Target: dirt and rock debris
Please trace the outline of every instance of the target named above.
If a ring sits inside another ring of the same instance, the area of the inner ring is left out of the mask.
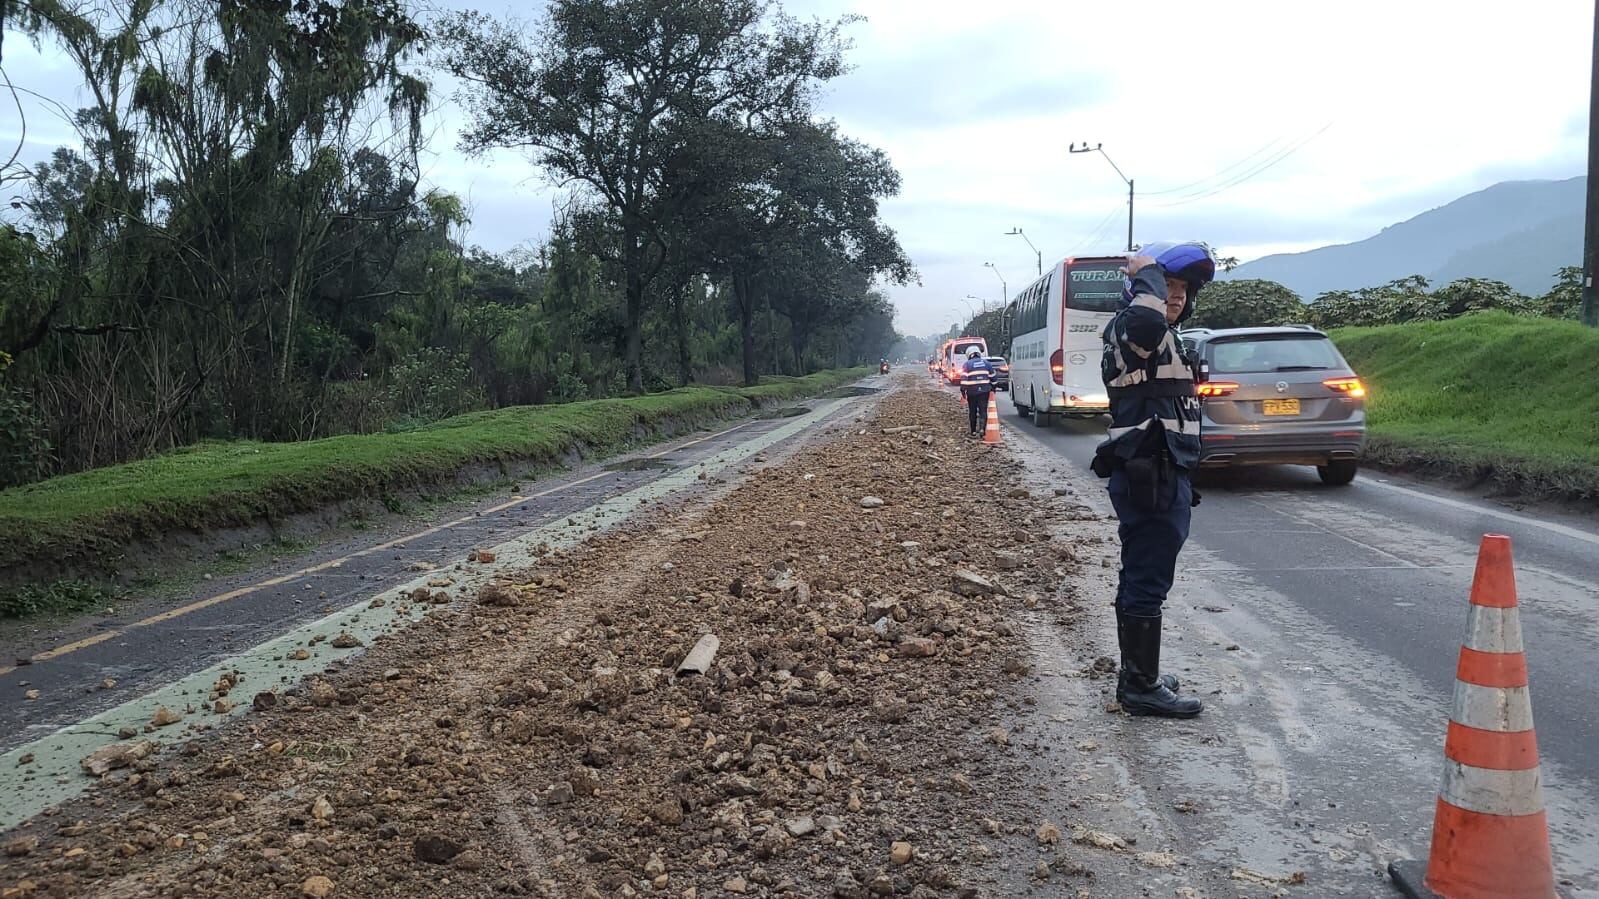
[[[968,440],[950,395],[916,387],[894,391],[820,441],[756,469],[743,484],[565,550],[545,553],[536,569],[508,573],[469,602],[420,591],[431,610],[417,626],[373,642],[358,659],[287,691],[256,693],[242,722],[157,753],[149,742],[120,743],[83,762],[101,784],[5,836],[0,897],[432,896],[892,896],[1123,895],[1095,881],[1094,852],[1129,857],[1143,849],[1086,821],[1046,820],[1024,758],[1033,660],[1016,620],[1062,602],[1059,583],[1078,563],[1075,545],[1040,535],[1048,517],[1072,514],[1069,503],[1034,496],[1008,479],[1005,453]],[[717,637],[702,674],[677,669],[705,634]],[[1175,857],[1145,850],[1131,864],[1170,868]],[[1103,662],[1078,676],[1104,678]]]

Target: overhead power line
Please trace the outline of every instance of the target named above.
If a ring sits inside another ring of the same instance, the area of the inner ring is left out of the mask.
[[[1273,139],[1249,154],[1205,177],[1181,186],[1154,191],[1139,192],[1139,197],[1151,197],[1183,192],[1216,180],[1236,169],[1255,160],[1259,157],[1275,148],[1289,138],[1284,135]]]
[[[1213,197],[1248,181],[1270,169],[1288,158],[1332,127],[1333,122],[1329,122],[1321,128],[1299,140],[1254,166],[1228,180],[1201,191],[1167,202],[1154,204],[1159,208],[1165,208],[1184,205]]]
[[[1096,243],[1105,236],[1114,220],[1121,212],[1119,203],[1118,206],[1111,209],[1106,215],[1094,228],[1087,237],[1075,246],[1068,255],[1075,256],[1086,247],[1090,247]]]

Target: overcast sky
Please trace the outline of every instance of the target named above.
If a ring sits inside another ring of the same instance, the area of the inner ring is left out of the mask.
[[[967,294],[997,302],[1001,279],[983,263],[993,262],[1013,293],[1035,276],[1035,256],[1009,229],[1021,227],[1049,262],[1067,255],[1118,252],[1126,240],[1126,186],[1099,154],[1068,155],[1071,141],[1098,142],[1137,186],[1135,240],[1198,237],[1241,259],[1353,240],[1502,179],[1571,177],[1584,169],[1593,6],[1588,0],[1523,0],[1514,4],[1441,0],[1358,0],[1308,5],[1290,0],[1120,3],[1073,0],[791,0],[784,6],[795,15],[831,18],[854,12],[866,19],[850,27],[852,72],[829,85],[821,109],[850,135],[886,150],[904,177],[902,194],[884,203],[884,214],[921,272],[921,284],[892,288],[901,332],[925,335],[967,316]],[[469,239],[493,251],[545,239],[553,192],[536,170],[511,153],[466,160],[453,148],[459,113],[446,102],[435,112],[436,135],[425,171],[434,184],[465,196],[475,218]],[[73,104],[82,100],[64,65],[8,39],[4,67],[13,81]],[[33,108],[26,156],[40,158],[70,135],[41,108]],[[540,4],[447,0],[447,5],[534,16]],[[0,133],[16,139],[16,112],[0,112]]]

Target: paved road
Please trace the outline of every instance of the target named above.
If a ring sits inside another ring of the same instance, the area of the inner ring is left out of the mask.
[[[1133,765],[1145,788],[1207,796],[1226,813],[1185,817],[1197,843],[1221,862],[1242,859],[1266,868],[1322,865],[1320,884],[1340,895],[1379,895],[1381,886],[1328,862],[1353,854],[1375,868],[1388,856],[1425,854],[1441,764],[1441,749],[1477,543],[1484,532],[1513,537],[1523,625],[1558,873],[1586,891],[1599,889],[1599,716],[1594,685],[1599,646],[1599,521],[1508,507],[1441,487],[1368,471],[1347,488],[1325,488],[1311,469],[1285,466],[1200,477],[1203,496],[1168,617],[1179,632],[1172,656],[1212,709],[1204,729],[1150,745],[1156,765]],[[1042,430],[1017,417],[1006,396],[999,407],[1009,436],[1063,457],[1085,500],[1108,513],[1100,482],[1083,474],[1103,433],[1103,421],[1067,421]]]
[[[622,496],[655,496],[646,488],[682,472],[690,483],[702,464],[789,438],[784,435],[814,422],[781,414],[817,408],[818,414],[833,401],[800,402],[768,416],[730,422],[607,462],[526,484],[521,494],[501,495],[396,535],[347,537],[325,545],[301,558],[206,582],[194,596],[161,603],[146,601],[107,616],[85,616],[65,625],[12,633],[0,646],[0,751],[19,747],[63,727],[92,717],[338,611],[365,606],[366,601],[403,583],[436,576],[454,581],[447,589],[461,595],[478,567],[467,561],[467,554],[566,520],[575,513]],[[273,681],[292,682],[293,666],[279,663]],[[306,665],[323,666],[321,645]],[[203,696],[182,701],[198,704]]]

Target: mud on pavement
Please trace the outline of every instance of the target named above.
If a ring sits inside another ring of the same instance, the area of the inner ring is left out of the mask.
[[[1069,497],[1032,495],[1008,480],[1007,452],[969,441],[950,394],[905,386],[828,438],[757,470],[746,481],[670,514],[661,510],[486,586],[472,603],[439,606],[412,628],[377,641],[353,663],[267,699],[239,724],[147,757],[120,757],[95,790],[4,835],[0,896],[28,896],[726,896],[1227,895],[1186,886],[1184,863],[1152,844],[1160,829],[1131,817],[1108,829],[1103,805],[1077,796],[1093,775],[1045,784],[1066,734],[1102,726],[1105,685],[1086,690],[1094,705],[1044,723],[1026,622],[1047,614],[1066,622],[1083,610],[1071,596],[1081,538],[1051,539],[1052,522],[1077,516]],[[720,648],[704,676],[674,676],[679,662],[704,633],[718,636]],[[208,700],[251,702],[247,692],[224,680]],[[1105,660],[1065,674],[1107,685]]]

